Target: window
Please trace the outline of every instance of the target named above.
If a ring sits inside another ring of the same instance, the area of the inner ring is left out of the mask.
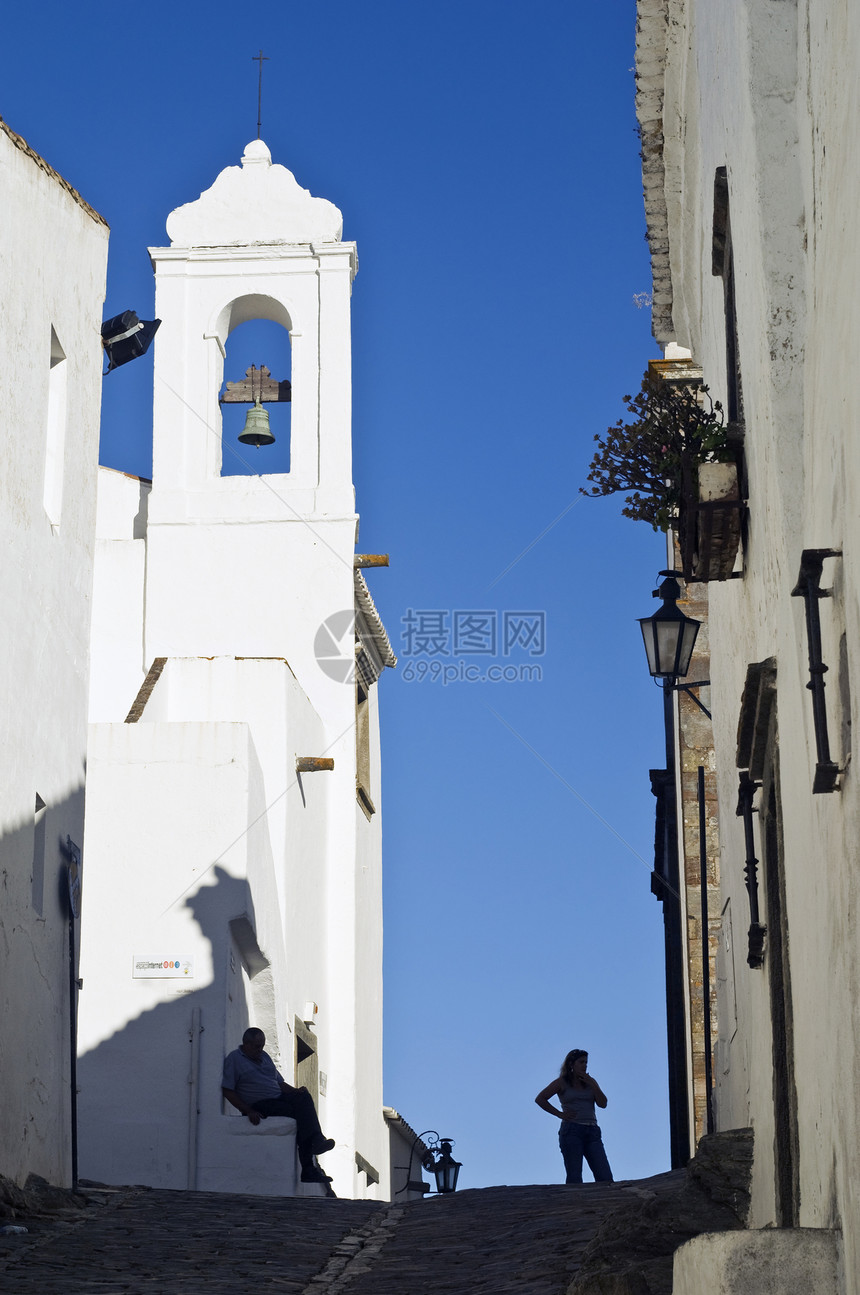
[[[356,787],[358,800],[366,816],[370,818],[375,811],[375,807],[371,798],[370,742],[370,712],[368,688],[360,681],[356,681]]]
[[[46,804],[37,792],[35,798],[33,854],[32,867],[32,905],[39,917],[43,916],[44,898],[44,883],[46,840],[46,824],[47,809]]]
[[[52,326],[50,345],[50,364],[48,386],[48,406],[46,436],[46,451],[43,502],[46,513],[53,527],[58,527],[61,519],[63,493],[64,459],[67,413],[67,373],[68,367],[65,354],[55,331]]]
[[[732,247],[727,168],[721,166],[715,172],[712,259],[712,273],[723,279],[724,299],[726,364],[726,415],[730,422],[743,423],[743,395],[738,340],[734,261]]]
[[[777,1227],[797,1227],[799,1215],[799,1140],[795,1078],[793,1014],[780,787],[776,659],[770,658],[748,667],[738,726],[737,766],[741,769],[748,768],[750,789],[761,787],[760,829],[763,858],[762,874],[764,923],[754,947],[752,925],[750,951],[756,950],[756,960],[749,965],[766,967],[770,1005],[772,1072],[772,1096],[774,1119],[773,1162]],[[752,901],[754,878],[748,842],[747,877]]]
[[[319,1098],[319,1074],[317,1050],[318,1039],[303,1021],[295,1016],[294,1025],[296,1041],[295,1086],[307,1088],[317,1106]]]

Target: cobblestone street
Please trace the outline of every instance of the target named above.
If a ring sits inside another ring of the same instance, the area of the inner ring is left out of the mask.
[[[580,1255],[606,1213],[638,1191],[635,1184],[486,1188],[400,1205],[325,1199],[278,1199],[143,1189],[87,1190],[88,1208],[51,1219],[18,1219],[30,1229],[26,1235],[0,1235],[0,1289],[7,1295],[197,1295],[259,1290],[304,1295],[466,1295],[467,1291],[509,1295],[564,1295],[579,1266]]]

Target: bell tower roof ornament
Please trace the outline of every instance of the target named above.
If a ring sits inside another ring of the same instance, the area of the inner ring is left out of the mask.
[[[175,209],[167,219],[166,228],[172,246],[182,248],[233,246],[251,246],[255,244],[299,244],[340,242],[342,237],[343,218],[338,208],[326,199],[314,197],[299,185],[291,171],[282,165],[272,162],[270,150],[260,138],[246,145],[240,166],[229,166],[220,173],[212,185],[195,200]]]
[[[242,168],[249,166],[259,166],[268,167],[272,165],[271,153],[268,147],[262,139],[258,138],[247,144],[241,159]]]

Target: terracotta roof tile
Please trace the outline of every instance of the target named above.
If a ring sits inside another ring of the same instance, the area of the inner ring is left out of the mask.
[[[109,228],[107,221],[82,197],[80,193],[38,154],[22,137],[12,130],[0,116],[0,129],[10,140],[13,144],[35,162],[38,167],[58,182],[95,222],[99,223]]]

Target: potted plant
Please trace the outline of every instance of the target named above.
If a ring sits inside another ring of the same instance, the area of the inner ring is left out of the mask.
[[[580,490],[588,497],[600,497],[619,492],[629,492],[622,515],[647,522],[656,530],[678,530],[685,578],[699,580],[724,579],[732,573],[740,539],[742,501],[738,481],[738,457],[742,435],[739,428],[725,422],[722,405],[711,400],[708,388],[695,381],[674,382],[646,373],[639,394],[623,398],[631,420],[620,419],[602,435],[594,436],[600,447],[592,459],[587,479],[594,484]]]

